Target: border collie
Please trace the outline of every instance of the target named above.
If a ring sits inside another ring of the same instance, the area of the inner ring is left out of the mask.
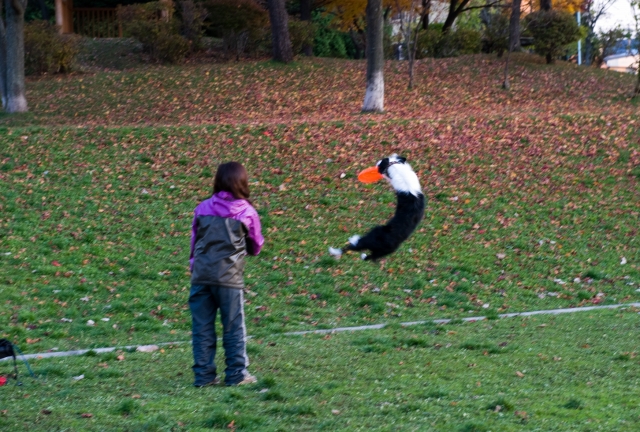
[[[417,176],[404,157],[400,157],[395,154],[377,162],[376,166],[382,178],[386,179],[395,190],[397,198],[397,204],[394,216],[384,225],[375,227],[362,237],[355,235],[349,238],[347,246],[342,249],[329,247],[329,253],[338,258],[346,251],[353,251],[370,250],[370,254],[362,253],[361,258],[365,260],[376,260],[392,253],[412,234],[424,216],[425,206],[425,200]]]

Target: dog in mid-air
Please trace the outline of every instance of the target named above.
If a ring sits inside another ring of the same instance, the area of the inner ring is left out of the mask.
[[[358,177],[361,182],[370,183],[383,179],[387,180],[395,190],[397,198],[397,204],[394,216],[384,225],[375,227],[362,237],[355,235],[349,238],[347,246],[341,249],[330,247],[328,253],[338,258],[346,251],[356,251],[369,250],[370,254],[362,253],[361,258],[365,260],[376,260],[392,253],[412,234],[424,216],[425,206],[425,198],[422,192],[418,178],[404,157],[400,157],[395,154],[377,162],[376,166],[367,169],[361,172]]]

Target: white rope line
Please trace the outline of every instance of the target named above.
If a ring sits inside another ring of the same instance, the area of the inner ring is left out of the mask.
[[[579,312],[584,312],[597,310],[614,309],[625,307],[636,307],[640,308],[640,303],[627,303],[621,304],[558,309],[531,311],[513,313],[499,314],[499,318],[525,317],[536,315],[555,315]],[[68,351],[27,354],[21,357],[27,360],[32,359],[38,359],[84,355],[88,352],[94,352],[98,354],[112,352],[116,350],[133,350],[145,345],[127,345],[129,346],[110,347],[87,349]],[[384,328],[389,324],[381,324],[347,327],[340,327],[328,329],[322,329],[302,331],[296,331],[270,335],[265,337],[288,336],[294,336],[310,334],[327,334],[351,331],[376,330]],[[430,323],[437,324],[444,324],[454,321],[472,322],[486,320],[485,316],[459,318],[427,320],[400,323],[401,326],[410,326]],[[163,346],[190,343],[190,341],[178,341],[172,342],[157,343],[152,345]],[[0,359],[0,362],[10,360],[10,357]],[[248,336],[247,339],[253,338],[253,336]]]

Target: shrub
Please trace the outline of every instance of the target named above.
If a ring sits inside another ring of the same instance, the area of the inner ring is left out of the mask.
[[[77,37],[69,35],[63,35],[59,34],[55,26],[45,21],[37,20],[25,24],[24,35],[25,63],[25,72],[27,75],[36,74],[69,72],[73,67],[78,51]]]
[[[482,51],[489,53],[495,52],[500,56],[509,48],[509,15],[503,12],[497,12],[488,14],[487,15],[486,23],[482,40]]]
[[[440,50],[439,49],[443,36],[441,28],[442,26],[438,24],[431,24],[429,28],[423,31],[422,30],[418,36],[417,43],[416,58],[435,57],[439,57]]]
[[[313,45],[315,33],[315,26],[307,21],[301,21],[289,18],[288,27],[292,48],[294,55],[300,53],[305,45]]]
[[[347,40],[349,37],[346,33],[341,32],[332,25],[332,17],[319,12],[314,12],[312,20],[316,28],[313,46],[313,52],[316,57],[326,57],[345,58],[349,57],[348,44]]]
[[[225,51],[234,53],[238,57],[246,52],[257,52],[267,44],[270,39],[269,22],[268,12],[254,0],[207,0],[203,4],[209,14],[205,22],[208,35],[215,37],[222,38]]]
[[[565,46],[578,40],[580,33],[579,27],[572,15],[568,12],[556,10],[547,11],[541,10],[530,14],[525,19],[526,28],[533,38],[535,52],[540,55],[545,56],[547,63],[552,63],[554,59],[562,54]]]
[[[481,33],[477,30],[466,28],[460,28],[450,32],[449,37],[451,38],[451,42],[457,55],[475,54],[481,52]]]
[[[208,14],[207,10],[199,3],[195,4],[193,0],[182,0],[178,2],[181,25],[180,26],[180,34],[186,38],[190,43],[190,47],[192,51],[202,48],[202,38],[204,35],[204,22]]]
[[[179,24],[173,17],[173,4],[166,1],[159,1],[142,4],[138,4],[122,7],[118,9],[119,18],[123,24],[123,30],[125,34],[138,40],[142,45],[144,50],[155,60],[172,63],[177,62],[185,58],[190,48],[190,43],[186,38],[178,34]]]
[[[467,28],[451,29],[445,33],[442,32],[442,24],[431,24],[429,28],[418,35],[418,44],[416,58],[432,57],[441,58],[469,54],[479,53],[481,49],[481,35],[479,31]]]

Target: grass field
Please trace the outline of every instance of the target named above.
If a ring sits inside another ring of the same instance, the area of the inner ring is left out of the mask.
[[[640,425],[640,411],[636,395],[638,384],[638,310],[612,312],[580,313],[572,316],[517,318],[463,324],[431,325],[302,337],[278,336],[250,340],[248,350],[253,362],[252,369],[260,378],[259,384],[237,388],[192,388],[192,377],[185,365],[190,364],[190,345],[175,345],[152,354],[120,352],[71,358],[34,360],[33,367],[42,379],[23,378],[23,387],[4,387],[0,427],[15,431],[22,427],[32,430],[99,430],[207,430],[299,431],[316,430],[341,431],[370,430],[437,431],[598,431],[636,430]]]
[[[253,200],[262,218],[266,243],[263,253],[246,265],[248,332],[261,338],[286,331],[443,317],[454,317],[640,300],[640,254],[637,242],[640,194],[640,131],[636,124],[638,107],[625,98],[634,77],[565,65],[543,66],[530,56],[517,57],[510,93],[499,90],[501,63],[492,57],[476,56],[419,63],[417,89],[407,92],[405,71],[399,63],[387,64],[387,114],[359,116],[364,62],[309,59],[284,67],[265,62],[165,67],[37,79],[27,85],[32,112],[21,116],[0,115],[0,337],[10,337],[26,352],[189,340],[190,316],[187,308],[189,239],[193,207],[210,193],[213,173],[219,162],[236,159],[248,166]],[[361,262],[355,254],[334,261],[326,249],[391,217],[395,198],[386,184],[358,185],[355,173],[394,151],[406,156],[419,175],[429,203],[422,227],[396,254],[378,263]],[[188,363],[188,347],[171,360],[183,371]],[[311,359],[319,358],[313,338],[301,340]],[[492,423],[499,416],[482,412],[479,422]],[[459,412],[455,405],[442,406],[443,417]],[[579,325],[565,318],[574,340]],[[83,365],[84,358],[63,360],[63,364]],[[160,401],[149,413],[170,408]],[[331,381],[333,373],[322,372],[320,380]],[[620,392],[628,382],[621,380],[614,388]],[[257,350],[256,368],[264,366]],[[486,374],[496,380],[499,368]],[[559,394],[570,395],[562,383]]]

